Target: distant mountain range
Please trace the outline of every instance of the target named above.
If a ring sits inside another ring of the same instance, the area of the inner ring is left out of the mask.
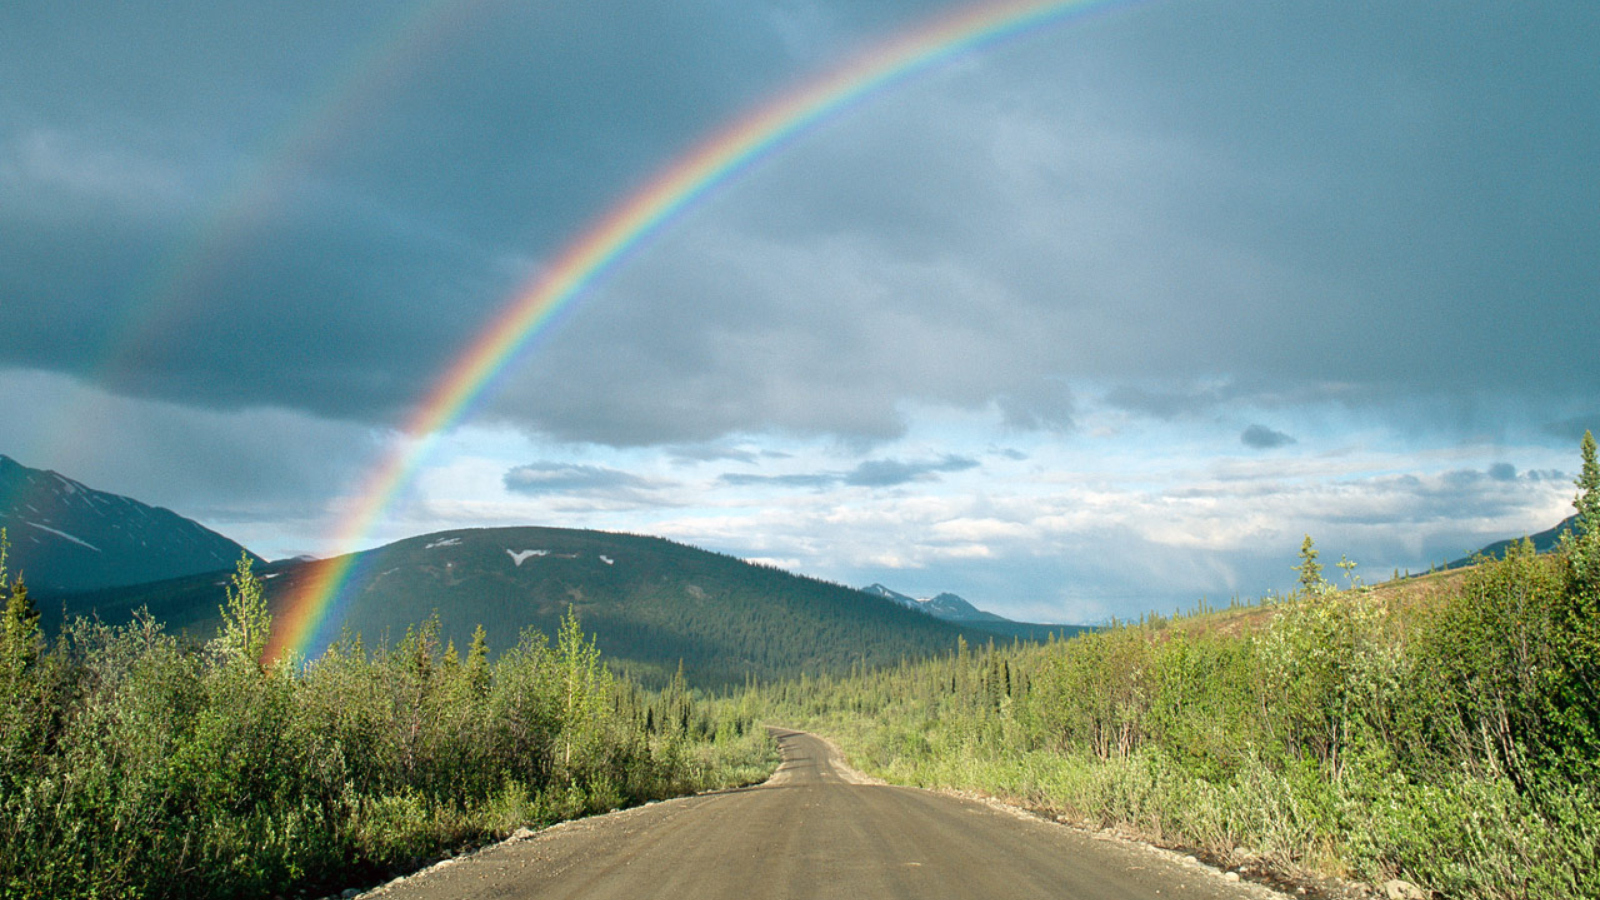
[[[1017,622],[977,608],[963,598],[953,593],[941,593],[929,599],[919,599],[894,591],[878,582],[862,589],[863,593],[883,598],[908,609],[912,609],[942,620],[969,626],[1002,637],[1044,641],[1053,636],[1057,638],[1069,637],[1087,629],[1087,626],[1041,624]]]
[[[480,623],[497,651],[513,646],[528,626],[552,635],[568,607],[575,610],[613,664],[652,680],[664,679],[679,666],[700,685],[848,670],[853,664],[881,665],[950,650],[962,634],[971,642],[1018,637],[1045,639],[1051,631],[984,613],[951,594],[925,604],[880,588],[867,593],[653,537],[565,529],[528,527],[453,531],[410,538],[356,555],[340,624],[370,646],[399,640],[407,629],[437,614],[442,638],[464,648]],[[109,623],[126,621],[141,607],[172,630],[205,640],[216,632],[229,574],[246,548],[172,512],[92,488],[54,472],[32,469],[0,455],[0,522],[10,537],[9,569],[24,575],[54,625],[65,615],[95,615]],[[305,558],[268,563],[251,554],[278,620],[319,563]]]
[[[960,623],[926,615],[880,596],[653,537],[555,528],[525,527],[450,531],[411,538],[358,554],[342,625],[370,646],[399,640],[406,628],[438,614],[441,638],[464,650],[476,625],[485,627],[492,650],[506,650],[530,626],[552,635],[570,605],[613,665],[654,683],[666,679],[680,665],[693,684],[708,686],[848,670],[856,663],[878,666],[950,651],[962,635],[971,643],[1018,637],[1021,625],[998,618]],[[142,605],[171,628],[205,638],[215,633],[226,578],[216,572],[157,583],[82,593],[65,598],[68,614],[96,614],[106,621],[123,621]],[[279,619],[293,593],[313,572],[314,563],[290,559],[260,567],[270,605]]]
[[[371,646],[400,639],[406,629],[438,614],[442,638],[465,648],[476,625],[484,625],[494,651],[510,648],[528,626],[552,635],[568,607],[575,610],[613,664],[652,682],[663,680],[680,665],[694,683],[706,686],[847,670],[856,663],[876,666],[947,651],[963,636],[969,641],[1068,638],[1086,627],[1016,622],[990,613],[949,592],[922,601],[878,584],[857,590],[653,537],[556,528],[525,527],[451,531],[410,538],[356,555],[342,625]],[[94,614],[111,623],[125,621],[141,606],[172,629],[204,639],[215,633],[228,574],[246,548],[174,512],[94,489],[54,472],[32,469],[0,455],[0,523],[10,538],[9,571],[23,574],[47,613]],[[267,563],[251,555],[279,621],[290,598],[320,564],[304,558]],[[1531,537],[1541,551],[1551,549],[1572,519]],[[1483,554],[1502,554],[1510,540],[1487,545]]]
[[[1009,621],[995,614],[980,610],[964,599],[952,593],[942,593],[930,599],[919,599],[894,591],[879,583],[861,589],[866,593],[882,597],[907,608],[924,612],[935,617],[951,621]]]
[[[12,577],[21,574],[35,595],[44,598],[64,592],[124,586],[231,568],[246,550],[241,545],[167,509],[150,506],[130,498],[93,489],[53,471],[30,468],[0,454],[0,527],[4,527],[10,544],[7,565]]]

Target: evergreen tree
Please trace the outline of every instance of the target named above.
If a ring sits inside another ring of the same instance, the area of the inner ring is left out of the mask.
[[[475,629],[466,660],[465,667],[470,688],[474,697],[480,699],[487,696],[490,685],[490,669],[488,661],[488,644],[485,630],[481,624]]]
[[[252,562],[248,554],[241,554],[235,573],[226,589],[226,604],[219,608],[223,624],[212,644],[213,652],[226,661],[247,661],[259,663],[263,660],[269,637],[272,619],[264,596],[262,583],[252,570]]]
[[[8,796],[15,796],[14,779],[23,776],[37,760],[36,754],[48,729],[49,711],[39,672],[44,643],[38,624],[40,616],[20,575],[8,587],[6,565],[7,545],[4,529],[0,529],[0,594],[6,594],[6,602],[0,616],[0,810],[15,809],[7,802]],[[0,895],[5,895],[5,876],[0,871]]]
[[[1580,446],[1582,462],[1581,473],[1575,482],[1580,491],[1573,503],[1578,512],[1580,523],[1585,524],[1592,528],[1600,526],[1600,462],[1597,462],[1597,451],[1596,442],[1592,432],[1586,430]]]
[[[39,626],[40,614],[34,605],[23,580],[19,577],[10,587],[3,616],[0,620],[0,677],[19,677],[37,662],[43,643]],[[0,569],[0,578],[4,570]]]
[[[36,663],[43,646],[43,640],[39,626],[40,614],[28,593],[25,583],[20,575],[10,584],[4,611],[0,619],[0,677],[11,681],[19,678]],[[0,591],[7,591],[7,561],[9,544],[5,529],[0,529]]]
[[[1567,559],[1569,583],[1565,592],[1557,641],[1562,664],[1555,674],[1559,725],[1565,730],[1567,746],[1579,749],[1574,755],[1583,760],[1590,777],[1600,778],[1600,755],[1593,750],[1600,746],[1600,464],[1597,460],[1596,442],[1591,432],[1586,430],[1581,445],[1582,468],[1575,484],[1579,490],[1572,504],[1578,512],[1572,531],[1563,536],[1562,549]]]
[[[1326,586],[1321,574],[1321,567],[1317,560],[1318,553],[1315,549],[1310,535],[1306,533],[1300,552],[1301,562],[1297,568],[1300,576],[1299,580],[1302,589],[1307,595],[1322,593]]]
[[[1563,537],[1562,543],[1574,572],[1580,582],[1590,581],[1600,575],[1600,463],[1597,459],[1596,442],[1591,432],[1586,430],[1580,446],[1582,462],[1580,474],[1574,482],[1578,490],[1572,504],[1577,513],[1573,529]]]

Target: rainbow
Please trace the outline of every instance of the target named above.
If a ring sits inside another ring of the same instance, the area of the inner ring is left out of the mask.
[[[343,619],[344,588],[356,566],[361,541],[430,454],[441,433],[463,419],[523,349],[577,297],[615,268],[630,252],[720,185],[804,132],[873,95],[983,48],[1131,0],[1013,0],[977,4],[937,17],[861,55],[845,65],[805,83],[717,131],[659,172],[651,181],[593,223],[520,292],[435,383],[404,428],[401,447],[368,474],[332,545],[340,555],[321,561],[299,584],[280,613],[268,655],[275,658],[287,650],[302,655],[332,637],[328,632]]]
[[[241,167],[231,180],[219,187],[202,213],[194,217],[188,229],[132,287],[127,303],[106,312],[113,321],[96,356],[99,361],[88,382],[116,386],[126,381],[145,352],[161,343],[171,326],[218,288],[230,257],[246,245],[254,228],[269,221],[296,181],[320,159],[340,147],[350,122],[359,121],[362,110],[427,55],[474,21],[485,0],[409,0],[375,28],[336,69],[324,90],[301,101],[283,124],[268,134],[248,156],[261,162]],[[51,423],[38,432],[62,447],[83,442],[97,419],[90,400],[51,411]],[[47,460],[61,456],[47,448],[39,454]]]

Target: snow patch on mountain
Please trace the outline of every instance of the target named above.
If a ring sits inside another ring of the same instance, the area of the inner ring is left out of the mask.
[[[169,510],[149,507],[127,497],[100,491],[53,471],[30,468],[0,453],[0,528],[9,526],[14,544],[10,566],[27,572],[29,586],[41,595],[158,581],[225,568],[247,551],[235,542]],[[96,556],[87,558],[80,550],[91,550]]]
[[[549,555],[550,551],[541,549],[532,550],[514,551],[508,548],[506,550],[517,567],[520,567],[524,561],[531,557],[540,557]]]
[[[876,583],[868,587],[862,589],[863,593],[889,600],[903,607],[920,611],[925,611],[924,602],[912,597],[894,591],[881,584]]]
[[[881,584],[876,583],[861,590],[865,593],[885,599],[907,608],[919,611],[943,620],[959,622],[1006,621],[1003,617],[978,609],[964,599],[952,593],[942,593],[932,598],[913,598],[890,589]]]
[[[99,548],[75,536],[59,530],[34,522],[26,521],[25,524],[44,531],[51,533],[74,543],[85,547],[96,552],[104,552]]]

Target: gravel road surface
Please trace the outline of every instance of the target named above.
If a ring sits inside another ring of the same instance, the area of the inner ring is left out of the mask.
[[[1092,835],[995,805],[920,790],[871,784],[848,768],[826,742],[808,733],[776,731],[784,762],[771,780],[758,787],[685,798],[560,825],[421,872],[364,895],[399,900],[472,900],[493,898],[639,900],[646,898],[817,900],[953,900],[957,898],[1067,898],[1071,900],[1141,900],[1183,898],[1267,900],[1284,896],[1257,885],[1227,881],[1216,871],[1153,848]]]

